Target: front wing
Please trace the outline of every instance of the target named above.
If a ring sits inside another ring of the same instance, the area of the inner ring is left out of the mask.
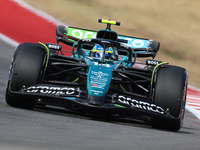
[[[104,104],[100,105],[95,105],[88,103],[86,93],[87,95],[87,92],[78,88],[61,86],[46,84],[39,84],[37,85],[28,87],[23,89],[19,91],[11,91],[9,86],[8,88],[8,92],[12,95],[17,97],[34,98],[38,99],[38,103],[41,104],[49,105],[68,108],[75,108],[78,110],[90,110],[106,112],[111,112],[131,113],[148,116],[153,117],[163,118],[173,120],[179,120],[179,118],[176,118],[172,116],[166,111],[161,107],[150,101],[137,99],[129,97],[126,97],[122,95],[118,94],[110,95],[106,95],[104,102]]]

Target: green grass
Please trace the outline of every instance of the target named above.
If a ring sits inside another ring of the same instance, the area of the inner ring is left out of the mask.
[[[166,0],[168,1],[160,0],[125,0],[121,1],[115,0],[46,0],[24,0],[24,1],[37,8],[48,13],[61,21],[70,25],[82,28],[97,30],[101,28],[105,28],[105,25],[97,23],[98,18],[107,19],[111,18],[113,20],[122,22],[120,27],[111,27],[120,34],[146,38],[156,40],[161,42],[161,48],[156,59],[170,62],[170,64],[180,66],[186,68],[189,74],[189,84],[193,85],[200,88],[200,82],[199,78],[200,70],[200,58],[199,60],[200,52],[200,4],[200,0]]]

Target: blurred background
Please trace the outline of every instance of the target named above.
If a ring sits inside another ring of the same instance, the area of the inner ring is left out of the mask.
[[[166,0],[168,1],[160,0],[125,0],[121,1],[115,0],[54,0],[23,0],[27,3],[40,10],[44,11],[62,22],[72,26],[94,30],[105,28],[105,25],[97,23],[98,18],[109,19],[121,22],[121,26],[112,26],[112,30],[116,30],[119,34],[155,40],[161,42],[161,47],[156,58],[155,59],[169,62],[172,65],[180,66],[186,68],[189,74],[189,84],[194,86],[200,88],[200,79],[199,81],[200,73],[200,42],[198,41],[200,38],[200,12],[199,8],[200,4],[200,0]]]

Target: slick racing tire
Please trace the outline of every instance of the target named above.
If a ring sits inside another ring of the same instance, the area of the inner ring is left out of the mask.
[[[42,45],[31,43],[26,43],[22,44],[17,47],[13,57],[13,60],[10,69],[8,84],[7,86],[5,98],[6,103],[10,105],[15,107],[19,107],[28,109],[32,109],[35,105],[36,99],[34,98],[26,98],[22,96],[16,96],[12,95],[9,89],[14,92],[21,90],[24,86],[26,87],[40,83],[41,81],[42,76],[45,64],[44,65],[45,62],[46,52]]]
[[[187,90],[187,73],[185,69],[180,67],[167,65],[165,65],[157,71],[157,74],[155,80],[154,96],[153,100],[155,104],[161,106],[168,114],[178,119],[174,120],[166,118],[152,117],[151,120],[151,126],[155,128],[159,128],[169,130],[178,131],[182,126],[184,118],[186,100]]]

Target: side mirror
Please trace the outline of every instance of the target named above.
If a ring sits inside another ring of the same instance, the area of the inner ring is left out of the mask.
[[[59,25],[56,27],[56,35],[60,37],[66,37],[68,33],[68,27],[67,26]]]

